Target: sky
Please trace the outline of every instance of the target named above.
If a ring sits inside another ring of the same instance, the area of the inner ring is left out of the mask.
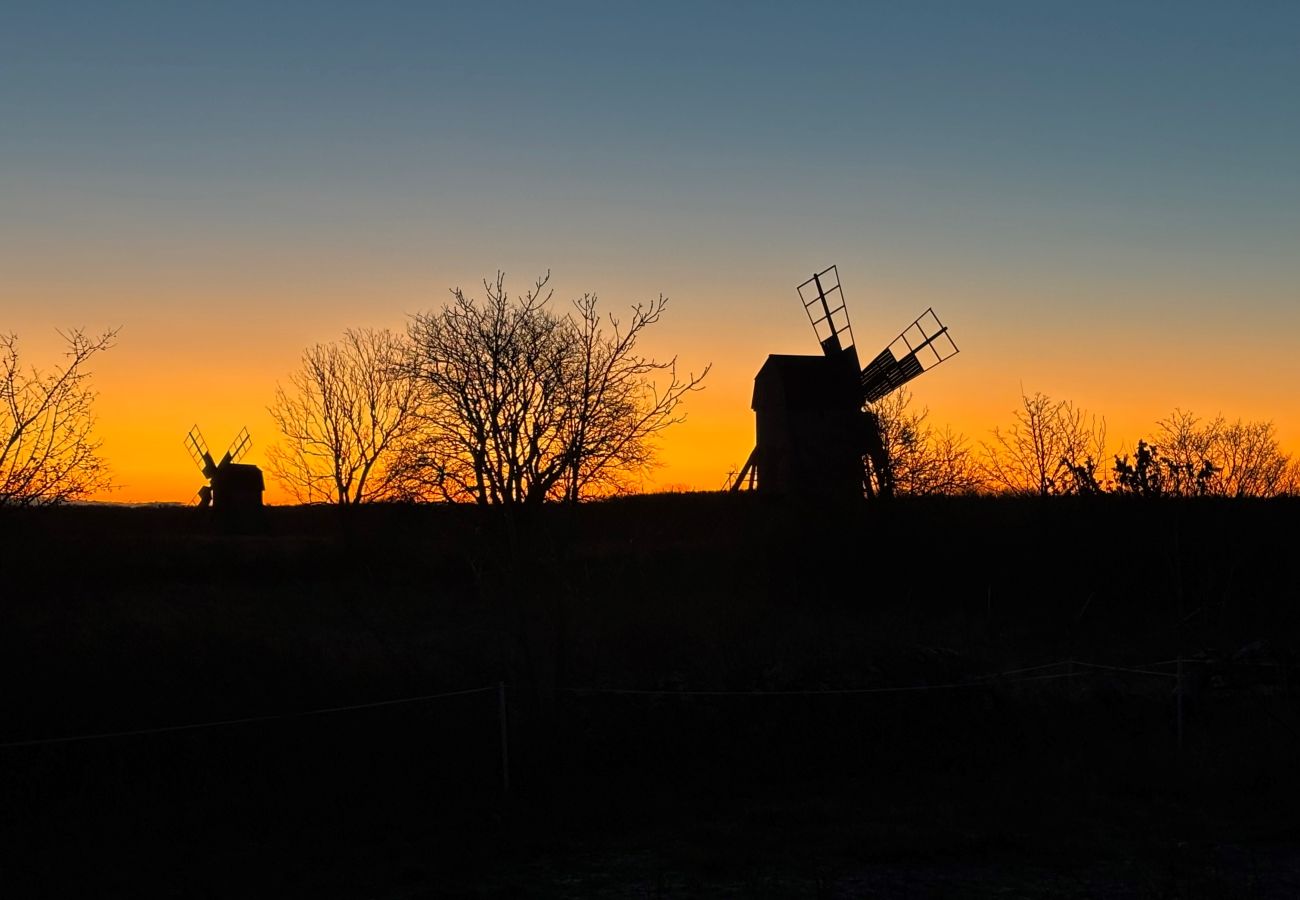
[[[456,285],[473,292],[500,269],[517,291],[550,270],[557,303],[593,291],[609,313],[663,294],[670,304],[642,348],[695,372],[712,363],[704,391],[690,398],[687,421],[668,432],[649,488],[719,489],[753,446],[752,378],[768,354],[819,352],[794,287],[825,266],[837,265],[858,344],[867,358],[931,306],[949,327],[962,353],[913,382],[914,404],[977,442],[1009,423],[1023,391],[1067,399],[1105,418],[1113,442],[1131,444],[1175,408],[1274,421],[1288,449],[1300,442],[1300,4],[1163,2],[738,3],[130,2],[49,2],[6,3],[0,35],[0,331],[18,333],[25,360],[47,368],[60,360],[57,329],[121,327],[118,345],[94,361],[99,436],[120,487],[104,499],[187,502],[202,482],[181,442],[195,423],[215,448],[249,427],[255,464],[278,436],[266,408],[306,347],[356,327],[404,328],[411,315],[440,307]]]

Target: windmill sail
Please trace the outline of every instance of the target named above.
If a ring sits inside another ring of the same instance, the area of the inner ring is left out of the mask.
[[[924,372],[933,368],[960,352],[948,332],[931,308],[926,311],[863,369],[861,376],[862,391],[866,403],[875,402]]]
[[[217,467],[210,453],[207,444],[196,424],[187,435],[184,443],[190,457],[205,477],[210,479],[215,472]]]
[[[851,326],[836,266],[832,266],[816,274],[796,288],[824,353],[829,357],[854,347],[854,341]]]
[[[236,464],[247,453],[251,446],[251,437],[246,426],[244,427],[232,442],[223,459]]]

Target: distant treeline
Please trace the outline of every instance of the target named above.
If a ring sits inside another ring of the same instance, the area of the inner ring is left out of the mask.
[[[1010,425],[993,428],[987,440],[976,443],[950,429],[931,426],[926,409],[914,410],[909,393],[901,389],[875,405],[892,466],[896,493],[906,495],[1014,494],[1046,496],[1114,493],[1148,497],[1272,497],[1300,493],[1300,461],[1282,451],[1272,421],[1229,420],[1221,414],[1206,419],[1177,408],[1132,445],[1118,445],[1108,441],[1105,420],[1065,400],[1057,400],[1041,393],[1023,395]]]

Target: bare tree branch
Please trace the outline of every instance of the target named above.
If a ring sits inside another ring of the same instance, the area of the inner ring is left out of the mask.
[[[422,387],[422,408],[427,446],[410,455],[410,483],[444,500],[510,505],[581,498],[628,489],[632,479],[654,464],[656,436],[682,419],[682,402],[687,394],[700,388],[708,367],[700,375],[678,376],[675,359],[662,363],[637,353],[639,335],[660,320],[667,303],[665,298],[634,306],[627,322],[599,316],[595,294],[586,294],[574,302],[574,311],[565,317],[550,311],[549,273],[537,279],[526,294],[511,301],[500,272],[494,281],[484,281],[485,297],[481,303],[454,288],[451,302],[440,310],[416,315],[408,330],[414,350],[406,370]]]
[[[407,355],[403,338],[388,330],[348,330],[339,342],[315,345],[303,352],[300,368],[290,376],[288,388],[278,385],[274,404],[268,408],[282,434],[282,441],[267,451],[272,475],[301,502],[329,502],[345,505],[390,498],[399,494],[390,463],[416,434],[416,391],[400,369]]]
[[[1008,429],[995,428],[992,433],[993,441],[982,445],[985,477],[992,487],[1012,493],[1044,496],[1099,491],[1103,488],[1097,478],[1098,466],[1106,451],[1106,422],[1065,401],[1055,401],[1040,392],[1032,396],[1022,395],[1022,407],[1014,413],[1015,421]]]
[[[899,495],[908,496],[972,494],[983,486],[984,477],[965,436],[954,432],[946,426],[941,432],[927,423],[929,409],[910,410],[912,396],[906,388],[900,388],[870,406],[870,411],[876,415],[890,467],[894,491]]]
[[[112,486],[108,470],[99,453],[101,442],[93,436],[95,392],[89,388],[90,373],[85,366],[96,353],[112,348],[119,330],[113,329],[92,338],[80,330],[59,333],[67,345],[65,365],[45,374],[34,368],[22,367],[16,334],[0,335],[0,505],[48,505],[79,499]]]

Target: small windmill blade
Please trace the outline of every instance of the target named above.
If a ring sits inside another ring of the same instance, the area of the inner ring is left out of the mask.
[[[223,459],[223,463],[234,463],[239,461],[251,448],[251,437],[246,427],[243,427],[232,442]]]
[[[862,370],[861,381],[864,400],[869,403],[874,402],[921,374],[935,367],[958,353],[959,349],[931,307],[907,328]]]
[[[815,274],[797,288],[802,303],[824,352],[829,356],[854,347],[852,330],[836,266],[832,266]]]
[[[206,478],[211,478],[216,469],[216,465],[210,453],[207,445],[197,425],[191,428],[185,439],[184,444],[192,460]]]

